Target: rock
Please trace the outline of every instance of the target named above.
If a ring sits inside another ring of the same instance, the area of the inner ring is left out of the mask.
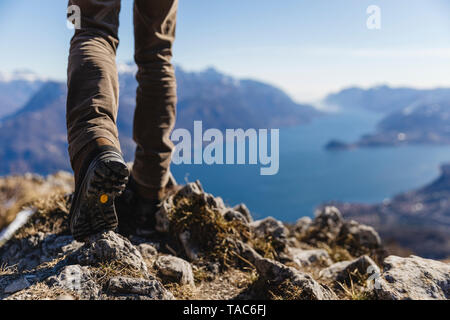
[[[25,278],[21,278],[17,280],[16,280],[11,283],[4,289],[4,293],[7,294],[12,294],[23,290],[31,286],[31,285],[27,279]]]
[[[148,259],[153,257],[158,254],[158,252],[156,248],[152,245],[147,243],[142,243],[137,246],[137,247],[143,258]]]
[[[69,260],[82,265],[97,265],[100,263],[117,262],[124,266],[137,270],[143,273],[143,275],[147,275],[148,271],[145,263],[140,252],[133,246],[129,240],[119,235],[112,231],[109,231],[104,233],[95,235],[90,237],[88,242],[68,257]]]
[[[44,282],[51,287],[56,287],[75,292],[83,298],[86,299],[98,299],[101,293],[101,289],[99,285],[95,282],[91,275],[91,272],[88,267],[83,267],[79,265],[70,265],[61,269],[59,273],[49,278]]]
[[[307,229],[310,238],[314,238],[314,240],[322,241],[327,242],[333,241],[339,234],[341,230],[342,225],[344,224],[344,220],[340,212],[337,208],[333,207],[326,207],[321,210],[316,212],[316,216],[312,222]]]
[[[177,192],[178,197],[179,196],[188,198],[192,196],[193,195],[200,195],[204,193],[204,191],[200,181],[196,181],[196,182],[187,184]]]
[[[280,251],[284,249],[287,243],[287,239],[289,232],[282,222],[279,221],[272,217],[268,217],[261,220],[255,221],[250,224],[251,231],[258,237],[263,238],[271,238],[276,247],[275,249]]]
[[[167,290],[164,287],[159,281],[155,280],[151,280],[131,278],[120,276],[122,277],[116,277],[109,280],[107,287],[108,292],[112,294],[125,295],[135,295],[144,296],[150,299],[155,300],[173,300],[174,298],[172,294]]]
[[[294,226],[294,231],[300,234],[303,234],[309,227],[312,223],[312,219],[309,217],[305,216],[297,220],[297,221]]]
[[[167,279],[170,281],[178,283],[182,285],[188,284],[194,286],[194,278],[192,268],[190,264],[186,261],[180,258],[172,256],[160,256],[155,263],[155,269],[157,269],[162,277]]]
[[[53,234],[46,237],[42,243],[41,262],[50,261],[57,257],[61,257],[71,253],[77,250],[83,246],[83,243],[75,241],[72,236],[60,236]]]
[[[175,207],[174,202],[174,198],[182,198],[199,199],[211,209],[215,210],[223,214],[227,211],[227,209],[221,197],[214,197],[213,195],[205,193],[199,181],[194,182],[196,183],[190,183],[186,185],[182,188],[175,194],[170,196],[163,201],[161,205],[159,210],[155,213],[156,223],[155,229],[159,232],[164,233],[168,233],[170,230],[170,211]]]
[[[450,266],[449,264],[433,260],[421,258],[416,256],[411,256],[407,258],[403,258],[395,256],[389,256],[384,260],[383,271],[379,280],[375,282],[374,291],[376,295],[379,299],[394,300],[419,300],[450,299]]]
[[[224,203],[223,199],[220,197],[214,197],[214,196],[210,194],[205,193],[203,194],[204,200],[204,202],[210,207],[219,211],[219,212],[223,212],[227,210],[227,208]]]
[[[238,212],[242,214],[246,219],[248,223],[249,223],[253,222],[253,218],[250,212],[250,211],[245,204],[239,204],[233,208],[233,210]]]
[[[276,261],[261,257],[254,249],[238,240],[237,245],[241,256],[248,260],[256,269],[261,279],[266,283],[270,283],[275,286],[287,281],[293,286],[298,288],[301,296],[296,298],[308,300],[332,300],[337,298],[336,296],[328,287],[321,285],[317,282],[309,275],[301,272],[291,267],[286,266]]]
[[[301,242],[295,237],[290,237],[287,239],[287,243],[286,243],[289,248],[300,248],[301,246]]]
[[[380,237],[373,227],[361,224],[353,220],[351,220],[343,224],[338,237],[341,239],[346,239],[348,244],[353,247],[358,248],[376,249],[381,247],[381,241]]]
[[[168,233],[170,230],[170,223],[169,214],[170,210],[174,207],[173,201],[173,197],[171,196],[170,196],[163,201],[159,209],[155,214],[156,223],[155,228],[158,232],[164,233]]]
[[[294,248],[289,248],[289,252],[292,257],[292,259],[295,263],[301,267],[309,266],[313,264],[317,264],[325,266],[328,266],[332,264],[331,258],[330,257],[326,250],[321,249],[305,250]]]
[[[186,255],[191,261],[195,261],[198,259],[199,253],[199,249],[192,244],[190,240],[191,239],[191,235],[189,231],[187,230],[179,234],[179,239],[183,247],[184,251]]]
[[[309,275],[301,272],[291,267],[286,266],[276,261],[264,258],[255,261],[255,266],[260,276],[264,279],[276,285],[288,281],[292,286],[297,287],[300,293],[299,299],[304,300],[331,300],[336,299],[335,294],[328,288],[319,284]]]
[[[349,281],[355,271],[359,272],[359,274],[363,275],[380,274],[380,269],[376,264],[370,257],[366,256],[362,256],[352,261],[344,261],[336,263],[325,269],[321,270],[319,277],[323,279],[327,279],[337,281],[342,283]]]
[[[228,210],[224,215],[225,220],[228,221],[239,221],[245,224],[249,223],[248,222],[247,219],[244,215],[237,211],[233,210]]]

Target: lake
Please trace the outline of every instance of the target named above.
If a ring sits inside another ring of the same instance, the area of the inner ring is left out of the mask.
[[[331,138],[351,142],[362,135],[373,131],[380,116],[369,113],[352,111],[322,117],[307,125],[280,129],[280,169],[278,174],[273,176],[260,176],[260,165],[235,165],[229,166],[211,165],[173,165],[172,171],[179,182],[200,180],[206,191],[217,196],[221,196],[228,205],[234,205],[243,202],[248,206],[255,218],[272,216],[284,221],[292,222],[303,216],[313,216],[315,208],[322,203],[333,200],[372,203],[380,202],[397,194],[420,187],[430,182],[438,176],[440,164],[450,161],[450,148],[446,146],[419,146],[371,148],[336,152],[325,151],[324,146]]]

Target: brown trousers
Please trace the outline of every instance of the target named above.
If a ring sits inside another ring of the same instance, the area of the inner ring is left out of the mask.
[[[175,124],[176,112],[176,82],[174,69],[171,63],[172,47],[175,37],[176,19],[178,0],[134,0],[135,60],[138,66],[137,78],[138,82],[133,137],[137,145],[132,175],[135,181],[148,192],[157,192],[167,185],[169,178],[169,169],[173,147],[169,137]],[[119,42],[118,38],[119,16],[121,5],[120,0],[69,0],[69,5],[77,5],[81,10],[81,29],[76,30],[71,42],[68,66],[67,126],[70,158],[73,166],[73,159],[88,143],[98,138],[106,138],[120,150],[116,122],[118,108],[119,88],[116,64],[116,52]]]

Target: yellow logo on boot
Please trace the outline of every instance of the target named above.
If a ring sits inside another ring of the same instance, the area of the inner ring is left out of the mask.
[[[109,199],[108,195],[104,194],[100,196],[100,202],[103,204],[107,203]]]

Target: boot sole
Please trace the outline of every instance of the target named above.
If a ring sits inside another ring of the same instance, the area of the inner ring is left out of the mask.
[[[78,241],[83,241],[91,235],[105,231],[114,230],[118,227],[118,221],[114,203],[115,198],[121,194],[127,184],[129,175],[129,170],[126,164],[123,160],[120,154],[109,151],[99,155],[93,160],[86,173],[78,193],[74,197],[71,208],[70,217],[70,226],[73,237]]]

